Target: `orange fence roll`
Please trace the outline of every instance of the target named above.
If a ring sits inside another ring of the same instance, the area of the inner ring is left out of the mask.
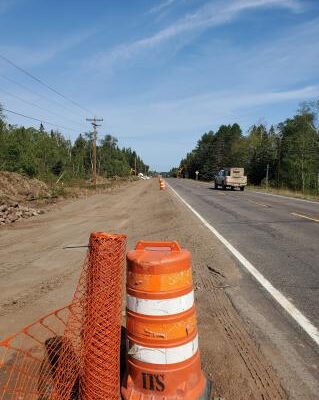
[[[177,242],[147,242],[139,241],[136,246],[135,250],[128,253],[127,258],[127,374],[121,389],[123,398],[127,400],[171,400],[175,399],[196,400],[209,398],[210,384],[205,378],[201,370],[200,359],[198,348],[198,338],[191,266],[191,256],[189,251],[181,248]]]
[[[89,244],[90,248],[89,253],[87,271],[86,294],[87,302],[83,330],[83,378],[81,382],[82,400],[118,400],[120,393],[120,349],[124,271],[126,247],[126,236],[117,234],[91,233]]]

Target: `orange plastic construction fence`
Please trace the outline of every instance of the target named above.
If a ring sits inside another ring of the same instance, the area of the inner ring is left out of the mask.
[[[126,235],[111,235],[103,233],[93,233],[90,238],[88,257],[72,302],[69,306],[55,311],[32,324],[23,328],[20,332],[0,342],[0,400],[7,400],[74,400],[79,399],[83,400],[102,399],[118,400],[120,391],[120,343],[122,310],[123,282],[125,259]]]
[[[70,317],[75,322],[76,318],[71,304],[44,317],[38,321],[26,327],[18,333],[0,343],[0,399],[42,399],[75,399],[79,392],[80,356],[81,345],[72,341],[73,338],[64,334]],[[62,368],[63,376],[59,377]]]
[[[89,300],[85,302],[85,319],[83,329],[83,376],[82,387],[85,394],[84,400],[114,399],[118,400],[120,393],[120,347],[122,312],[124,273],[126,250],[126,235],[108,235],[100,233],[91,235],[86,284],[81,288],[80,295]]]

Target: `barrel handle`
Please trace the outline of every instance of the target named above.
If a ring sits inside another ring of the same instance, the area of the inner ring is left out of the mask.
[[[147,248],[170,248],[171,251],[176,251],[180,252],[182,249],[177,241],[168,242],[152,241],[138,241],[135,248],[137,250],[144,250]]]

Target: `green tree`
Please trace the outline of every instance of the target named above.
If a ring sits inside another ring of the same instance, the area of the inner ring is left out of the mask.
[[[73,178],[87,178],[92,176],[92,133],[80,134],[76,139],[73,145],[70,141],[65,138],[61,132],[53,130],[46,132],[42,123],[38,129],[13,126],[6,123],[0,105],[0,168],[26,174],[30,176],[37,176],[43,179],[55,179],[62,174],[66,177]],[[119,147],[117,138],[111,135],[105,135],[97,146],[97,153],[98,173],[104,176],[110,177],[115,176],[126,176],[130,175],[132,165],[137,165],[138,172],[147,172],[149,168],[135,151]]]
[[[198,141],[196,147],[181,160],[177,174],[195,179],[195,170],[200,171],[200,179],[211,180],[213,176],[220,168],[234,166],[245,167],[250,183],[257,185],[264,183],[268,168],[270,184],[303,191],[319,191],[319,131],[318,126],[319,100],[302,104],[296,115],[283,122],[279,123],[277,127],[271,126],[269,131],[264,124],[254,125],[249,129],[247,135],[243,135],[240,126],[236,123],[232,125],[221,125],[215,133],[211,131],[204,133]]]

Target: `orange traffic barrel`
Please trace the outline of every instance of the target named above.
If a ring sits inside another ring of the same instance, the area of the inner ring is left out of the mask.
[[[164,190],[165,188],[165,181],[162,179],[160,179],[159,183],[160,181],[160,190]]]
[[[210,382],[206,380],[201,370],[200,359],[198,348],[198,337],[192,278],[191,257],[189,251],[182,249],[177,242],[147,242],[139,241],[136,246],[135,250],[128,253],[127,258],[127,371],[121,390],[124,400],[173,400],[181,399],[190,400],[209,399],[210,391]]]

